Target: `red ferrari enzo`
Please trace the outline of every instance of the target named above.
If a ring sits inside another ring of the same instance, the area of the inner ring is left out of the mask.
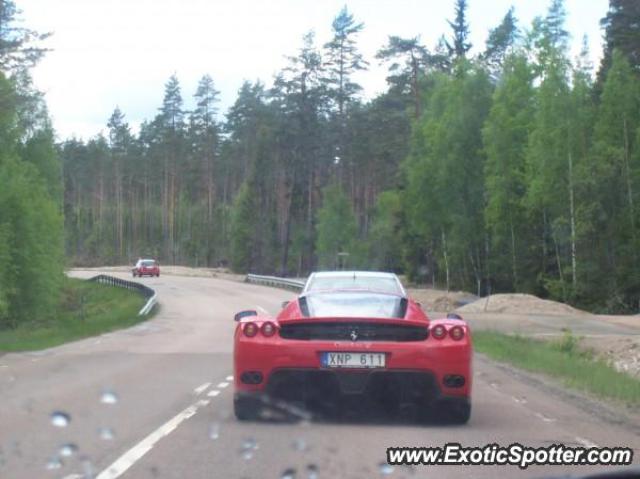
[[[469,328],[459,316],[452,314],[446,318],[430,320],[419,304],[408,297],[397,276],[391,273],[342,271],[312,273],[297,300],[285,304],[283,310],[274,318],[250,310],[238,313],[234,340],[235,416],[241,420],[260,419],[266,407],[275,404],[284,404],[321,416],[352,406],[359,409],[367,407],[388,414],[410,410],[419,418],[443,419],[455,423],[467,423],[471,413],[472,346]]]

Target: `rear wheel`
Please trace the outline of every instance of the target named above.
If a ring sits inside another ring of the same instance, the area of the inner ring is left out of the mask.
[[[450,423],[455,424],[465,424],[469,421],[471,414],[471,402],[467,399],[462,400],[448,401],[443,405],[444,418]]]
[[[260,410],[259,402],[253,398],[249,396],[235,396],[234,399],[234,413],[237,419],[241,421],[253,421],[258,419]]]

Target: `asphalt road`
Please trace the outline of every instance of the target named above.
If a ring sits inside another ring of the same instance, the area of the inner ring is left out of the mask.
[[[94,475],[100,479],[133,478],[263,478],[488,477],[543,477],[600,471],[604,468],[536,466],[523,471],[514,466],[449,466],[383,467],[387,446],[439,446],[456,441],[465,446],[519,443],[536,447],[560,443],[577,446],[627,446],[635,449],[634,464],[640,464],[640,425],[636,419],[579,397],[569,396],[558,388],[476,356],[472,418],[466,426],[416,425],[395,421],[381,423],[357,417],[346,422],[238,423],[232,415],[232,350],[233,314],[240,309],[261,308],[273,313],[292,293],[275,289],[210,278],[165,276],[140,280],[157,290],[162,307],[154,319],[131,328],[36,353],[0,355],[0,478],[77,478]],[[61,463],[54,459],[62,453]]]

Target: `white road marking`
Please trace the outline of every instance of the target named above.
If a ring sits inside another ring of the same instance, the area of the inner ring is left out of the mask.
[[[261,312],[261,313],[265,315],[269,315],[268,311],[262,307],[260,306],[256,306],[256,309]]]
[[[225,381],[224,382],[220,382],[216,387],[220,388],[224,388],[228,387],[230,383]]]
[[[86,476],[79,474],[71,474],[69,475],[64,477],[63,479],[81,479]]]
[[[588,448],[595,448],[600,447],[595,443],[587,439],[580,437],[576,436],[575,439],[577,442],[583,445]]]
[[[233,376],[231,375],[226,377],[226,381],[233,381]]]
[[[540,413],[537,413],[536,411],[535,416],[537,417],[543,421],[546,422],[555,422],[556,420],[556,419],[548,417]]]
[[[197,395],[201,394],[202,392],[208,388],[211,384],[210,381],[199,386],[194,389],[194,393]]]
[[[95,479],[115,479],[121,476],[125,472],[148,452],[149,452],[158,441],[172,432],[185,420],[195,415],[198,409],[209,404],[210,400],[200,400],[185,409],[150,434],[140,442],[122,455],[106,469],[99,474]]]
[[[512,398],[515,402],[519,404],[523,404],[527,402],[525,398],[519,398],[515,396],[512,396]]]
[[[4,368],[2,369],[7,368],[10,366],[2,364],[1,366],[0,364],[0,368]]]
[[[210,391],[209,392],[207,395],[209,397],[215,397],[220,394],[220,391],[215,389]]]

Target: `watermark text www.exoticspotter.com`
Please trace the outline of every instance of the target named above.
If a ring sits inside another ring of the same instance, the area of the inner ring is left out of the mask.
[[[391,465],[514,465],[524,469],[533,465],[588,465],[619,466],[632,464],[633,458],[633,449],[626,447],[595,447],[591,448],[579,447],[571,447],[560,444],[537,448],[524,446],[518,443],[513,443],[506,447],[495,444],[490,444],[480,447],[464,447],[458,443],[448,443],[441,447],[391,447],[387,449],[387,462]]]

